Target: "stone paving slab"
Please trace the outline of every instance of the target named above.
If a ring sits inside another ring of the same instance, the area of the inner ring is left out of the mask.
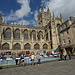
[[[23,66],[11,68],[1,69],[0,71],[0,75],[75,75],[75,59],[71,59],[73,60],[68,60],[60,62],[60,61],[49,62],[40,64],[40,65],[37,64],[33,66],[31,65],[23,67]]]

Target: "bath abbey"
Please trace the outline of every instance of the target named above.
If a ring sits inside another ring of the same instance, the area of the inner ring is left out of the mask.
[[[41,13],[38,13],[38,26],[24,25],[16,24],[12,23],[14,24],[9,24],[2,21],[2,15],[0,15],[0,52],[3,51],[3,52],[5,51],[16,52],[27,51],[32,52],[32,51],[36,53],[37,52],[41,50],[45,51],[48,52],[46,51],[50,51],[54,50],[59,49],[60,45],[63,46],[61,47],[66,49],[68,47],[64,47],[64,43],[66,44],[65,40],[64,42],[65,38],[64,39],[62,38],[63,39],[59,38],[62,36],[59,35],[59,31],[61,26],[67,22],[64,22],[63,24],[63,20],[62,15],[60,12],[60,17],[56,16],[58,17],[55,17],[54,11],[52,15],[48,7],[47,12],[46,10],[45,12],[43,7],[41,7]],[[69,39],[68,37],[68,42],[71,43],[70,37]],[[71,49],[74,49],[74,45],[73,48]],[[72,17],[71,20],[72,22]],[[63,43],[62,45],[60,44]],[[62,35],[62,32],[61,33]]]

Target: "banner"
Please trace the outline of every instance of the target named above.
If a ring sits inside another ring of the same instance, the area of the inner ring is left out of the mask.
[[[58,50],[54,50],[54,53],[58,53],[59,51]]]

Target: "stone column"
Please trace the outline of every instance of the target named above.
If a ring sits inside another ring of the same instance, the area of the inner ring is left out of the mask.
[[[0,39],[2,39],[0,40],[1,46],[1,50],[2,48],[2,40],[5,40],[4,39],[4,29],[2,27],[0,30],[1,30],[1,34],[0,35],[1,35]]]
[[[50,42],[50,31],[48,29],[48,38]]]
[[[31,43],[31,50],[34,50],[34,45],[35,44]]]
[[[31,37],[32,40],[32,44],[33,42],[33,35],[32,33],[32,39]]]
[[[36,32],[36,42],[37,40],[37,30]]]
[[[30,30],[28,30],[28,40],[30,40]]]
[[[43,40],[45,40],[45,32],[43,30]]]
[[[20,37],[21,45],[21,49],[24,49],[24,44],[23,35],[23,31],[24,30],[20,29]]]
[[[14,32],[14,28],[12,26],[11,31],[11,42],[10,49],[13,49],[13,41],[14,37],[13,39],[14,34],[13,36]]]
[[[41,35],[40,38],[41,44],[43,40]]]
[[[20,28],[20,41],[22,41],[22,33]]]
[[[2,40],[4,40],[4,34],[5,28],[2,28],[1,32],[2,30]]]
[[[46,33],[44,31],[44,39],[46,42]]]
[[[43,43],[41,41],[40,46],[40,50],[44,49],[43,48]]]

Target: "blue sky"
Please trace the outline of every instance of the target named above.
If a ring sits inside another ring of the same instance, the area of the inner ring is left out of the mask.
[[[45,12],[48,7],[49,7],[51,13],[54,12],[55,12],[55,15],[58,16],[59,16],[61,12],[63,16],[64,21],[65,20],[67,19],[71,16],[75,16],[75,7],[74,9],[75,5],[75,0],[0,0],[0,13],[1,13],[3,17],[3,21],[5,19],[7,23],[12,23],[13,22],[19,24],[21,24],[23,21],[23,25],[30,25],[28,24],[32,25],[36,25],[35,26],[38,24],[38,16],[37,18],[38,12],[40,13],[41,6],[43,5]]]

